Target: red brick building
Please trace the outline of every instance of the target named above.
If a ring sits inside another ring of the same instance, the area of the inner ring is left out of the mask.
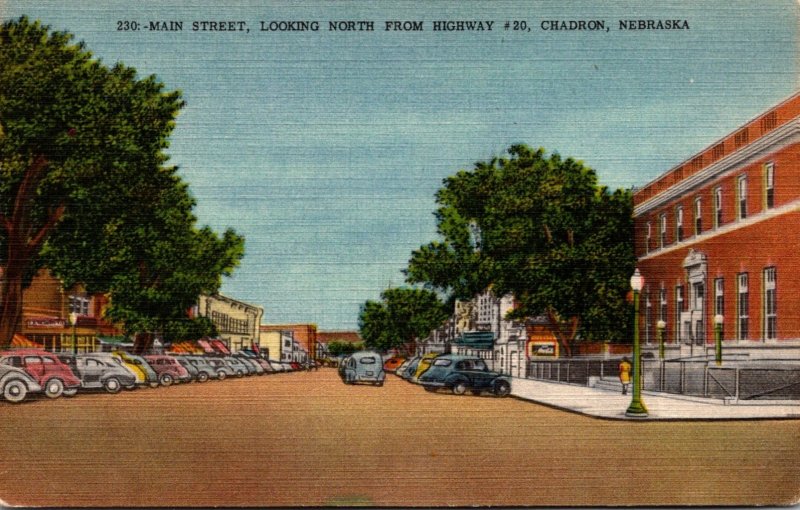
[[[670,355],[703,355],[714,347],[714,316],[722,315],[724,354],[747,353],[751,358],[800,357],[800,232],[800,94],[796,94],[634,192],[635,248],[639,268],[646,281],[641,296],[641,338],[644,345],[656,346],[659,320],[665,325],[664,337],[669,346]]]
[[[33,279],[31,285],[23,291],[23,306],[21,322],[16,330],[30,340],[41,345],[48,350],[60,351],[64,350],[69,351],[73,350],[73,333],[76,341],[75,349],[80,352],[93,351],[99,349],[98,336],[116,336],[123,333],[118,327],[104,320],[103,315],[109,304],[109,298],[102,294],[87,294],[80,285],[66,290],[59,280],[51,275],[47,270],[40,270]],[[74,329],[71,324],[71,314],[75,314],[76,323]]]

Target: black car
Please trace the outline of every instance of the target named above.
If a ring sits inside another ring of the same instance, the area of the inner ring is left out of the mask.
[[[507,396],[511,389],[511,384],[508,378],[496,372],[490,371],[482,359],[472,356],[450,355],[443,355],[434,359],[432,366],[420,376],[419,381],[427,391],[435,391],[441,388],[446,388],[458,395],[464,394],[468,390],[474,394],[479,394],[483,391],[487,390],[498,396]]]

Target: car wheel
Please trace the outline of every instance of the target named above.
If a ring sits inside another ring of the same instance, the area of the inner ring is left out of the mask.
[[[54,378],[49,380],[45,385],[45,394],[50,398],[57,398],[61,396],[64,390],[64,387],[62,381]]]
[[[6,400],[13,403],[17,403],[23,401],[27,394],[27,387],[23,381],[19,380],[11,380],[6,383],[3,391],[3,395]]]
[[[103,386],[105,390],[109,393],[113,394],[118,393],[121,389],[121,384],[118,379],[114,377],[110,377],[104,382]]]
[[[162,386],[170,386],[174,381],[174,380],[171,374],[165,373],[160,376],[159,381]]]
[[[502,397],[507,396],[510,392],[510,385],[508,381],[502,380],[495,383],[494,392],[496,396]]]
[[[67,397],[71,397],[76,395],[78,391],[78,389],[76,388],[71,388],[69,389],[65,389],[62,394]]]
[[[218,378],[219,380],[223,380],[226,378],[227,374],[223,371],[219,371],[218,374]]]
[[[236,372],[236,376],[239,378],[244,377],[244,375],[243,371],[240,370]]]
[[[463,381],[459,381],[455,383],[454,384],[452,388],[453,393],[457,395],[462,395],[466,392],[467,388],[467,384]]]
[[[200,382],[204,382],[208,380],[209,379],[209,375],[205,372],[199,372],[197,376],[197,381]]]
[[[159,382],[157,381],[153,381],[147,384],[150,386],[148,387],[152,388],[156,388],[159,386]]]

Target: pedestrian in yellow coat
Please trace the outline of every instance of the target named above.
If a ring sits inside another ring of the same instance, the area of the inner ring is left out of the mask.
[[[619,378],[622,385],[622,393],[623,395],[627,394],[628,387],[630,384],[630,375],[632,366],[629,359],[625,356],[619,364]]]

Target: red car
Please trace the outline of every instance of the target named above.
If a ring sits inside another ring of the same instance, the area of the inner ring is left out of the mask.
[[[187,382],[192,379],[187,369],[180,364],[175,358],[165,355],[145,355],[144,358],[155,371],[158,375],[158,381],[163,386],[170,386],[174,381],[183,382]]]
[[[29,375],[34,378],[43,389],[46,395],[51,398],[56,398],[62,395],[73,396],[81,386],[81,381],[72,371],[69,366],[65,364],[54,354],[43,350],[33,349],[20,349],[9,351],[0,352],[0,363],[22,369]]]

